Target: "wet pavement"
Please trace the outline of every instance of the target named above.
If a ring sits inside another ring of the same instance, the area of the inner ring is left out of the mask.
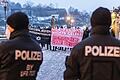
[[[43,57],[43,59],[44,57],[43,62],[38,73],[37,80],[63,80],[63,73],[65,69],[65,59],[68,54],[69,56],[70,50],[62,51],[61,50],[53,51],[48,50],[44,49],[43,52],[44,53]]]

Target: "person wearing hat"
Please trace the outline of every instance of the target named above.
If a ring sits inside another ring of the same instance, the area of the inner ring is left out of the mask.
[[[38,43],[32,39],[32,38],[29,33],[29,29],[28,24],[29,26],[29,21],[28,17],[25,13],[21,12],[16,12],[12,14],[7,18],[7,22],[6,35],[8,40],[4,41],[5,42],[0,43],[0,80],[36,80],[37,73],[39,70],[41,63],[42,65],[43,58],[43,54],[41,49]]]
[[[92,14],[91,19],[91,24],[92,28],[91,35],[87,38],[82,41],[75,46],[74,47],[71,52],[70,56],[67,56],[65,63],[66,69],[64,72],[64,80],[120,80],[120,41],[118,40],[110,34],[110,29],[109,31],[111,24],[111,15],[110,11],[106,8],[102,7],[98,7]]]

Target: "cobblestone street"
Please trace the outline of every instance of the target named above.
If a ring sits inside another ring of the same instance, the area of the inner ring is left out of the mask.
[[[43,50],[43,54],[44,52],[43,57],[44,57],[43,62],[40,68],[37,78],[37,80],[63,80],[63,73],[65,69],[65,59],[68,54],[69,56],[70,50],[65,51],[57,50],[57,51]]]

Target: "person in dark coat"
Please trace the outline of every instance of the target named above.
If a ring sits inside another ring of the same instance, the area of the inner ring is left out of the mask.
[[[37,74],[39,70],[41,63],[42,65],[43,58],[43,54],[41,49],[39,45],[36,41],[32,39],[31,35],[29,34],[29,30],[28,26],[29,22],[28,16],[25,13],[21,12],[16,12],[12,14],[7,18],[7,22],[6,35],[8,39],[8,40],[1,43],[0,44],[0,80],[36,80]]]
[[[120,80],[120,41],[118,40],[110,34],[110,29],[109,31],[111,24],[111,15],[110,11],[106,8],[102,7],[98,7],[92,14],[91,19],[92,32],[91,30],[91,36],[77,44],[72,50],[70,56],[67,57],[65,62],[66,68],[66,69],[64,72],[64,80]]]
[[[89,37],[90,33],[90,31],[88,27],[86,27],[85,31],[84,29],[82,40],[87,39],[85,38]]]

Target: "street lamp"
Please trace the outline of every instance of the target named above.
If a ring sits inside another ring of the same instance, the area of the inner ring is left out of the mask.
[[[66,19],[68,21],[72,18],[69,16],[67,16]]]
[[[5,20],[5,31],[6,29],[6,25],[7,13],[8,1],[6,0],[4,0],[4,8]]]
[[[1,0],[1,4],[3,4],[4,10],[5,22],[5,28],[6,30],[6,25],[7,13],[8,1],[6,0]]]
[[[70,28],[71,28],[73,24],[75,21],[73,17],[72,16],[68,16],[66,17],[67,27]]]
[[[5,19],[6,21],[7,13],[7,8],[8,2],[6,0],[4,3],[4,9],[5,15]]]
[[[71,21],[71,27],[75,21],[76,20],[72,19],[71,19],[70,23]]]

